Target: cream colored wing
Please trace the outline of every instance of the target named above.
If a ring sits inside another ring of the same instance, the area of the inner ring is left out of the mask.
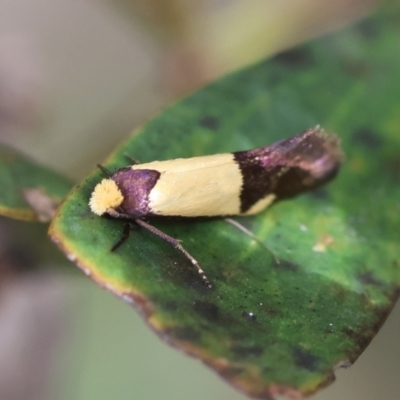
[[[157,215],[166,216],[181,216],[185,217],[208,216],[235,215],[240,214],[240,195],[243,183],[242,176],[239,166],[234,160],[233,154],[218,154],[216,155],[154,162],[132,166],[133,169],[147,169],[159,171],[161,175],[149,196],[149,205],[152,212]]]

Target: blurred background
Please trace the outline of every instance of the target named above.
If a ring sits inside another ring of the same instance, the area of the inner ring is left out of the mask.
[[[1,0],[0,5],[0,140],[18,149],[76,181],[82,178],[136,127],[176,99],[229,72],[311,38],[342,27],[372,11],[375,2],[371,0],[338,0],[334,3],[315,0],[71,0]],[[199,362],[187,357],[162,343],[130,307],[99,288],[67,262],[46,239],[46,228],[2,219],[0,223],[0,400],[95,399],[199,399],[246,399]],[[400,398],[400,308],[398,305],[372,343],[350,370],[339,370],[337,383],[314,396],[316,400],[344,399],[363,400]]]

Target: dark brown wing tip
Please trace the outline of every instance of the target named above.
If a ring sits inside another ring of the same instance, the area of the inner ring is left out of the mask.
[[[341,147],[341,139],[335,134],[326,132],[326,131],[318,125],[314,128],[310,129],[299,136],[301,138],[301,142],[294,153],[301,152],[302,154],[303,162],[299,162],[305,169],[309,169],[311,174],[317,179],[325,174],[330,175],[330,171],[338,170],[345,159],[344,153]]]
[[[320,144],[325,149],[327,154],[329,154],[331,159],[336,161],[339,164],[343,163],[345,159],[345,155],[341,147],[341,140],[336,134],[327,132],[322,128],[318,124],[316,127],[309,130],[310,135],[314,135],[317,140]]]
[[[323,185],[333,179],[337,174],[344,159],[344,154],[342,150],[339,137],[337,135],[327,132],[319,126],[317,126],[281,143],[280,142],[281,162],[286,168],[286,172],[282,174],[276,184],[274,192],[280,199],[291,197],[303,192],[315,189]],[[289,149],[285,153],[285,148]]]

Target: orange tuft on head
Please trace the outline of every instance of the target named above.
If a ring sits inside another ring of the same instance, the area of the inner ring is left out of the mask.
[[[111,179],[103,179],[100,183],[96,185],[93,191],[89,202],[89,206],[92,212],[100,216],[107,212],[108,210],[113,209],[120,206],[123,202],[124,198],[120,190],[115,182]]]

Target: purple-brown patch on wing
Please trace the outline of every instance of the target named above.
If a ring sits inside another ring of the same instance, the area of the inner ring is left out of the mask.
[[[337,173],[344,157],[340,147],[339,139],[334,135],[328,134],[319,128],[315,128],[293,137],[273,144],[267,147],[234,153],[234,159],[239,165],[243,178],[243,185],[241,193],[241,212],[247,212],[255,203],[269,194],[274,194],[280,199],[294,196],[304,191],[315,189],[333,178]]]
[[[116,182],[123,195],[124,200],[120,208],[122,209],[123,213],[128,214],[135,218],[143,217],[151,213],[149,206],[149,194],[155,185],[160,175],[159,171],[142,169],[134,170],[129,167],[125,168],[118,169],[112,176],[112,179]]]

